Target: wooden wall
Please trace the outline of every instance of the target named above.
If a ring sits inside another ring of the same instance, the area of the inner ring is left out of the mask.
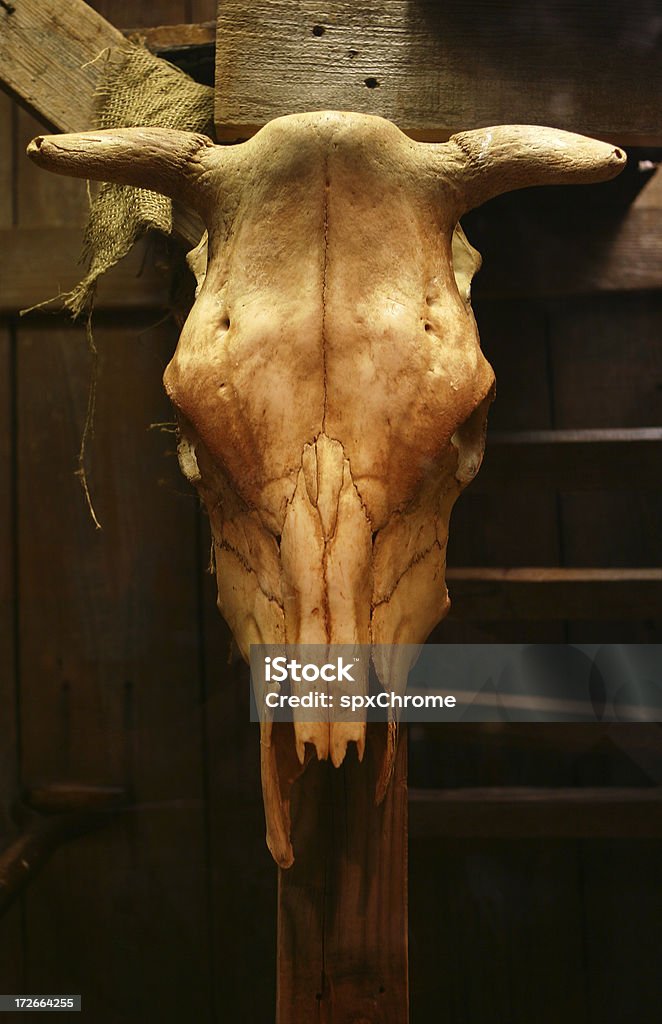
[[[43,310],[20,319],[17,309],[0,320],[0,841],[12,831],[11,805],[25,786],[62,781],[126,786],[131,808],[58,851],[0,924],[0,992],[82,992],[87,1015],[94,1023],[271,1020],[274,1006],[276,873],[263,841],[256,728],[248,723],[248,681],[215,608],[214,584],[207,573],[209,530],[178,470],[171,431],[153,426],[173,419],[159,380],[175,344],[176,328],[164,316],[156,283],[147,308],[131,311],[130,285],[121,284],[97,316],[98,412],[88,460],[92,495],[103,530],[94,530],[75,471],[88,398],[90,360],[84,329]],[[650,840],[443,839],[413,836],[410,850],[412,1019],[484,1024],[551,1022],[617,1024],[654,1021],[660,998],[662,891],[658,880],[660,843]],[[490,427],[504,430],[659,426],[662,414],[661,299],[659,290],[483,298],[478,282],[476,308],[484,346],[500,381]],[[639,491],[635,464],[618,487],[605,492],[511,489],[466,492],[453,515],[449,564],[457,566],[660,566],[660,495]],[[453,729],[411,730],[412,786],[649,784],[651,762],[637,766],[612,732],[478,727]],[[40,236],[56,264],[70,228],[84,217],[84,186],[39,171],[22,157],[39,124],[0,95],[0,227],[19,241]],[[661,618],[593,620],[589,608],[583,621],[445,622],[434,639],[658,641]],[[98,0],[92,5],[120,26],[209,20],[215,13],[213,0],[158,0],[150,5]],[[498,260],[488,215],[466,225],[471,238]],[[659,739],[651,760],[659,765]]]

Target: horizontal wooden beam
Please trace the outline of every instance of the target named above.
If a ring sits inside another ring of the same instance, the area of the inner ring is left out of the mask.
[[[121,29],[123,35],[129,38],[134,37],[139,38],[148,49],[157,54],[167,56],[172,53],[191,48],[210,48],[215,46],[216,32],[216,22],[205,22],[203,23],[189,23],[148,27],[130,27]]]
[[[451,741],[460,748],[476,748],[489,753],[521,751],[532,752],[554,751],[561,755],[567,754],[578,757],[589,753],[598,746],[603,752],[607,749],[620,750],[627,754],[646,755],[656,767],[662,768],[662,723],[656,722],[418,722],[410,727],[410,744],[420,735],[426,743],[442,746]]]
[[[0,251],[3,255],[3,269],[0,275],[0,313],[11,314],[45,301],[71,289],[82,277],[83,271],[79,262],[82,242],[82,227],[77,226],[70,228],[0,229]],[[168,307],[168,279],[149,256],[146,242],[139,242],[129,255],[100,280],[96,305],[96,309],[143,309]]]
[[[593,432],[592,436],[574,431],[565,438],[560,433],[504,438],[488,437],[489,453],[474,487],[485,489],[503,484],[534,486],[576,486],[583,489],[612,484],[621,475],[629,458],[637,458],[637,479],[641,486],[658,485],[662,460],[658,460],[658,440],[649,434]],[[0,279],[0,311],[24,308],[73,285],[81,274],[76,265],[80,250],[80,227],[32,230],[18,229],[0,231],[1,252],[13,255]],[[612,273],[600,278],[600,287],[619,291],[648,286],[658,279],[662,288],[662,223],[657,231],[640,235],[636,256],[634,245],[629,258],[613,256]],[[162,304],[155,275],[148,270],[134,280],[144,250],[138,249],[115,278],[118,287],[101,285],[99,302],[108,306],[149,307]],[[583,248],[574,233],[565,233],[563,245],[558,244],[558,267],[565,266],[564,281],[558,280],[569,294],[582,290],[588,279],[582,270],[583,260],[572,256]],[[531,272],[527,282],[500,269],[495,272],[501,281],[499,288],[476,289],[476,295],[513,294],[526,284],[530,295],[545,294],[547,278],[542,260],[539,273]],[[195,214],[180,208],[175,210],[175,227],[179,238],[193,245],[203,229]],[[662,208],[632,209],[627,217],[633,220],[645,216],[662,221]],[[484,222],[491,238],[498,232],[498,223],[492,224],[488,218]],[[534,225],[529,226],[532,253],[538,250],[533,243]],[[130,294],[123,295],[122,290],[131,278]],[[492,259],[487,266],[500,267],[501,261]],[[518,471],[519,459],[524,466],[524,476]],[[652,250],[660,249],[659,259]],[[555,265],[553,253],[549,265]]]
[[[605,490],[622,488],[624,483],[639,490],[662,488],[662,428],[634,428],[625,429],[524,431],[509,433],[488,432],[486,453],[480,472],[472,486],[472,493],[515,487],[528,490]]]
[[[501,123],[544,124],[606,138],[622,144],[652,144],[662,142],[662,67],[651,39],[650,2],[631,0],[626,13],[618,0],[591,0],[582,4],[555,4],[552,12],[536,5],[438,0],[364,0],[358,5],[349,0],[225,0],[219,6],[217,36],[216,129],[224,139],[249,134],[274,117],[309,109],[345,109],[385,116],[416,137],[441,141],[454,131]]]
[[[486,787],[436,790],[409,789],[409,830],[411,838],[482,838],[489,839],[552,838],[662,838],[662,786],[636,788],[591,787],[585,788]]]
[[[485,257],[483,267],[475,280],[473,291],[476,299],[530,296],[553,296],[618,291],[652,290],[662,288],[662,208],[636,208],[617,211],[602,208],[599,215],[579,215],[569,221],[564,215],[563,200],[559,199],[556,223],[529,215],[515,195],[512,203],[503,204],[513,216],[506,218],[500,215],[500,208],[493,204],[471,215],[465,225],[469,239]],[[475,229],[471,217],[478,224]]]
[[[593,568],[488,568],[457,568],[448,570],[447,579],[451,600],[451,616],[456,619],[479,621],[521,620],[526,621],[555,620],[622,620],[662,619],[662,568],[611,569]]]

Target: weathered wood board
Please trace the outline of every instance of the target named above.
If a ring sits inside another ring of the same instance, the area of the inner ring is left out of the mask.
[[[220,3],[217,30],[216,121],[218,136],[229,139],[251,133],[271,118],[308,109],[340,109],[382,115],[418,138],[441,140],[454,131],[501,123],[545,124],[611,139],[621,144],[661,140],[659,111],[662,105],[662,64],[651,3],[639,0],[625,6],[616,0],[546,6],[509,3],[420,0],[417,4],[401,0],[365,0],[361,3],[315,0],[292,3],[287,0],[225,0]]]
[[[654,1021],[659,1016],[660,992],[659,952],[662,947],[662,890],[658,876],[662,845],[659,839],[633,842],[628,837],[609,841],[588,841],[581,844],[583,892],[585,974],[588,998],[593,1018],[610,1024],[629,1019],[635,1002],[637,1019]]]
[[[547,297],[596,294],[602,292],[662,289],[662,208],[638,208],[605,210],[598,216],[575,215],[567,220],[557,213],[555,224],[536,216],[535,209],[524,210],[523,204],[507,203],[500,208],[493,203],[471,215],[480,222],[481,231],[468,228],[468,236],[483,254],[484,264],[475,282],[474,292],[477,299],[514,296]]]
[[[477,620],[506,619],[525,620],[554,619],[558,620],[579,619],[590,609],[591,618],[608,620],[657,618],[662,607],[662,568],[621,569],[601,568],[481,568],[454,568],[448,571],[447,578],[452,601],[451,615]]]
[[[374,792],[381,752],[379,739],[384,727],[370,728],[363,765],[351,754],[339,770],[327,764],[311,763],[294,793],[293,832],[296,859],[292,868],[280,872],[279,892],[277,1024],[297,1024],[309,1021],[361,1021],[367,1024],[406,1024],[408,1018],[407,833],[406,729],[400,735],[394,774],[382,806],[374,807]]]
[[[221,1020],[273,1021],[276,996],[276,957],[277,871],[265,842],[265,826],[260,779],[259,726],[250,722],[250,687],[247,667],[233,646],[230,632],[216,609],[216,578],[206,572],[210,556],[210,533],[207,518],[201,514],[199,572],[201,637],[200,652],[203,665],[210,874],[209,887],[214,1005]]]
[[[425,1024],[432,1020],[451,1024],[498,1024],[535,1021],[539,1024],[583,1024],[592,1018],[587,996],[582,940],[584,923],[581,899],[581,877],[573,844],[548,839],[520,841],[446,838],[412,840],[410,855],[412,885],[411,916],[415,924],[412,932],[411,955],[412,1020]],[[604,1020],[616,1024],[616,1018],[605,1016]]]
[[[12,817],[12,806],[19,795],[18,776],[17,693],[17,666],[15,656],[15,633],[17,609],[15,604],[14,515],[14,476],[13,449],[14,437],[12,388],[14,379],[12,333],[5,323],[0,322],[0,851],[8,845],[15,827]],[[14,905],[0,924],[0,989],[4,992],[13,991],[23,972],[23,941],[20,905]]]
[[[74,287],[80,280],[84,272],[79,261],[82,242],[82,229],[78,227],[48,227],[0,229],[0,250],[5,256],[0,283],[0,313],[14,313],[54,298]],[[97,311],[105,309],[165,309],[168,305],[168,278],[155,264],[153,251],[147,242],[141,241],[134,247],[129,255],[100,280],[94,305]],[[57,300],[49,308],[50,312],[58,309]]]
[[[95,90],[103,75],[103,51],[108,47],[122,47],[125,43],[123,35],[92,8],[81,0],[68,0],[64,4],[59,0],[16,0],[11,4],[12,10],[0,9],[0,78],[12,95],[31,110],[38,110],[45,121],[60,130],[74,132],[88,129],[92,123]]]
[[[513,838],[662,838],[662,787],[594,787],[538,788],[523,785],[519,787],[487,787],[432,790],[426,789],[410,790],[410,831],[412,836],[446,838],[468,837],[488,839]]]
[[[540,431],[489,432],[485,458],[479,474],[472,484],[472,492],[525,488],[530,492],[538,489],[576,491],[620,489],[631,474],[636,473],[637,487],[643,490],[656,490],[662,488],[662,428],[654,427]]]
[[[17,708],[18,684],[15,644],[17,617],[15,578],[15,471],[14,324],[0,319],[0,849],[5,847],[13,830],[12,805],[18,794],[19,776],[19,748]],[[0,924],[0,992],[10,992],[23,972],[23,936],[21,928],[21,908],[16,904]],[[12,179],[13,162],[0,157],[0,229],[8,230],[14,219]],[[10,155],[12,149],[12,105],[6,97],[0,96],[0,151]]]
[[[17,99],[26,110],[52,129],[65,132],[90,130],[95,124],[95,92],[103,77],[103,63],[109,49],[127,46],[123,34],[83,0],[69,0],[64,7],[55,0],[22,0],[10,13],[0,8],[0,21],[5,20],[7,30],[0,31],[0,81],[8,92]],[[201,224],[194,212],[175,206],[173,233],[187,245],[196,245],[202,232]],[[82,210],[83,183],[70,181],[59,185],[61,199],[67,196],[78,210]],[[50,184],[44,184],[34,191],[50,195],[59,187],[54,175]],[[185,9],[182,1],[170,5],[171,16],[182,19]],[[103,10],[110,6],[113,14],[125,13],[116,5],[99,0],[96,5]],[[27,168],[25,173],[30,179],[35,173],[35,169]],[[41,125],[35,125],[34,134],[42,130]]]
[[[130,791],[134,807],[106,828],[58,851],[26,895],[26,926],[31,937],[28,976],[33,991],[83,991],[88,1009],[97,1021],[160,1019],[204,1018],[209,999],[209,955],[203,923],[207,916],[201,723],[196,665],[197,566],[194,543],[196,505],[189,497],[178,497],[180,484],[171,436],[148,427],[171,417],[159,375],[174,341],[172,328],[150,329],[147,323],[95,329],[100,355],[96,433],[89,460],[90,485],[103,531],[94,530],[74,473],[87,402],[89,371],[84,330],[66,326],[57,328],[42,321],[23,323],[18,338],[19,411],[19,551],[22,765],[27,784],[68,780],[123,785]]]

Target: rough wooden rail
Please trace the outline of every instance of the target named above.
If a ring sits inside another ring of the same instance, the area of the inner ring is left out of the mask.
[[[630,486],[641,490],[662,488],[662,427],[643,428],[520,431],[504,433],[488,432],[486,455],[481,470],[472,486],[472,493],[499,489],[524,488],[528,490],[599,490],[620,489],[626,479]]]
[[[410,832],[412,837],[441,838],[527,838],[537,837],[560,838],[662,838],[662,787],[613,787],[539,788],[523,787],[492,787],[433,790],[410,789]]]
[[[528,621],[580,619],[635,619],[658,618],[662,615],[662,568],[607,569],[597,568],[500,568],[483,567],[448,569],[447,580],[452,600],[451,617],[479,621],[494,621],[506,619]]]
[[[25,805],[16,813],[21,819],[21,830],[0,853],[0,917],[60,845],[108,821],[108,813],[116,811],[125,804],[127,794],[123,788],[68,784],[36,786],[25,794]]]

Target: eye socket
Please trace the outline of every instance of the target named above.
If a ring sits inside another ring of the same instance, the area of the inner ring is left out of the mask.
[[[460,295],[465,304],[470,305],[471,299],[471,286],[473,278],[482,265],[482,259],[479,252],[469,242],[459,222],[454,228],[451,247],[453,271],[457,288]]]
[[[489,407],[495,396],[495,387],[494,383],[485,397],[451,437],[451,443],[458,453],[457,467],[454,475],[459,482],[465,484],[470,482],[476,475],[482,462],[487,424],[487,414]]]

